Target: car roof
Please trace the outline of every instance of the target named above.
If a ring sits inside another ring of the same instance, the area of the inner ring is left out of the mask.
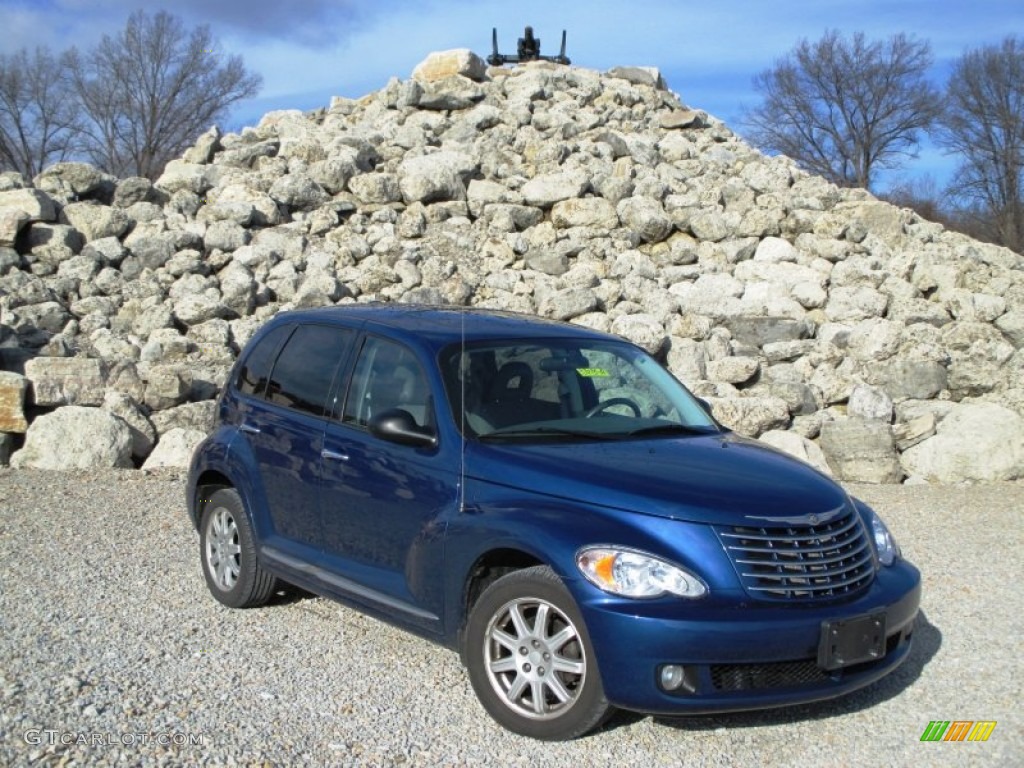
[[[493,339],[560,338],[622,340],[617,337],[580,326],[532,315],[500,310],[471,307],[386,303],[354,303],[312,309],[283,312],[274,317],[273,325],[285,322],[334,322],[357,323],[365,326],[366,330],[391,329],[393,335],[417,339],[437,349],[464,338],[468,342]]]

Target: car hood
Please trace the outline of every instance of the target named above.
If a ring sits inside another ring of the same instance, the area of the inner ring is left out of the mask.
[[[824,515],[850,503],[842,487],[810,466],[761,443],[728,433],[723,434],[599,442],[560,442],[540,444],[509,443],[497,444],[473,443],[467,446],[466,474],[473,479],[523,491],[678,520],[727,525],[766,525],[768,521],[806,523],[809,515]]]

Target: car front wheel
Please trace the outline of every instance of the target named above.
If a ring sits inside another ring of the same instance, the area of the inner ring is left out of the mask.
[[[257,607],[266,603],[277,587],[276,578],[264,571],[258,562],[255,541],[241,498],[235,489],[222,489],[215,492],[204,506],[200,527],[200,554],[203,572],[210,591],[217,600],[230,607],[239,608]]]
[[[486,589],[472,608],[465,634],[465,659],[475,692],[491,716],[509,730],[538,739],[562,740],[575,738],[598,726],[612,711],[604,693],[588,632],[570,593],[550,568],[542,566],[516,571],[497,580]]]

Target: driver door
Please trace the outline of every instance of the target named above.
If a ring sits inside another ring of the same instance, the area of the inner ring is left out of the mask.
[[[326,429],[322,468],[320,513],[323,543],[333,571],[363,587],[363,595],[373,603],[403,612],[403,619],[437,632],[442,609],[441,578],[419,578],[422,574],[441,573],[445,516],[456,505],[458,496],[458,466],[451,453],[440,446],[418,447],[402,445],[376,437],[368,429],[369,420],[384,411],[399,408],[409,413],[422,428],[435,426],[435,398],[422,365],[411,349],[389,339],[367,335],[355,365],[340,421],[333,419]]]

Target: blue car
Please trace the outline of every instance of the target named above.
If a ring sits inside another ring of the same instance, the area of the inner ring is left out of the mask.
[[[818,471],[763,444],[736,435],[716,423],[706,407],[644,350],[612,335],[523,315],[459,308],[356,304],[277,314],[243,350],[219,399],[217,428],[193,454],[187,489],[188,509],[199,534],[201,567],[214,598],[233,608],[260,606],[285,582],[336,600],[460,652],[479,700],[496,721],[515,732],[547,740],[575,738],[600,725],[616,707],[650,714],[677,715],[755,709],[827,699],[863,687],[893,671],[907,658],[920,599],[920,579],[877,514]]]

